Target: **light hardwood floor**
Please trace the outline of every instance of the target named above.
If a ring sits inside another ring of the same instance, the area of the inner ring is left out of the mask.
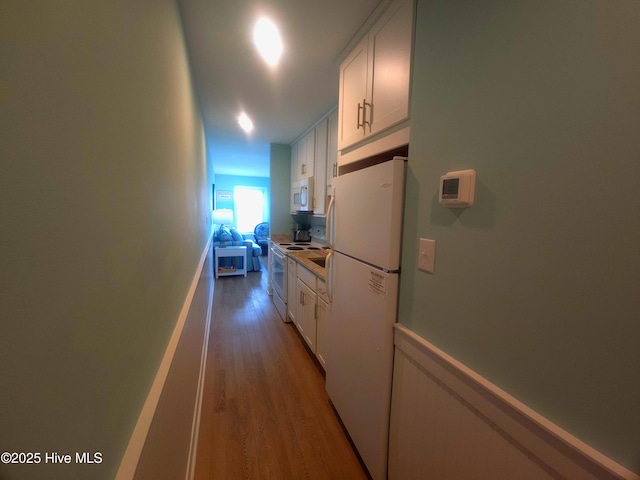
[[[196,462],[196,480],[277,479],[363,479],[367,478],[331,407],[320,371],[305,349],[293,326],[282,322],[266,291],[267,272],[264,266],[262,272],[249,273],[247,277],[226,277],[216,280],[214,294],[202,413]]]

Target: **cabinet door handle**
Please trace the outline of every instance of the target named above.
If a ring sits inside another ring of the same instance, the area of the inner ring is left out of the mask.
[[[364,123],[362,123],[360,122],[361,110],[364,114],[364,105],[362,105],[359,103],[358,103],[357,122],[357,129],[359,129],[361,127],[365,128],[364,127]]]
[[[299,301],[300,305],[304,306],[304,292],[300,291],[300,296]]]
[[[366,99],[363,99],[363,120],[362,124],[363,128],[367,123],[371,129],[371,118],[368,122],[366,119],[366,109],[368,105],[370,109],[369,117],[371,117],[372,113],[372,104],[367,102],[366,103]]]
[[[337,163],[333,163],[333,175],[331,176],[336,177],[337,175]]]

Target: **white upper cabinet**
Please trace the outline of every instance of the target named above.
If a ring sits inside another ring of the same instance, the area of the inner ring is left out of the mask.
[[[299,143],[298,150],[298,179],[307,178],[314,175],[315,155],[315,131],[311,130],[305,135]]]
[[[312,129],[296,143],[291,145],[291,181],[294,182],[314,175],[315,155],[315,133]]]
[[[340,69],[340,85],[338,139],[338,150],[344,150],[409,118],[410,68],[412,45],[413,17],[414,0],[395,0],[375,22],[367,34],[342,63]]]
[[[337,141],[338,133],[338,112],[336,109],[328,118],[328,142],[327,149],[328,147],[326,170],[326,183],[328,187],[332,186],[332,181],[333,177],[337,176],[338,158],[338,145]]]
[[[338,124],[336,107],[312,127],[295,143],[291,144],[291,178],[293,182],[313,176],[314,184],[314,194],[313,205],[314,215],[323,216],[325,215],[330,193],[327,187],[331,185],[331,180],[337,173],[337,132]]]
[[[291,144],[291,181],[292,183],[298,180],[298,143]],[[291,205],[292,210],[293,212],[293,205]]]
[[[340,67],[339,102],[339,130],[338,143],[340,150],[365,138],[365,133],[363,121],[364,107],[367,95],[367,77],[368,73],[367,64],[368,38],[366,35],[342,63]]]
[[[327,146],[328,136],[328,121],[325,117],[315,128],[315,149],[314,202],[314,215],[325,215],[326,197],[327,190],[326,185],[327,154],[328,152]]]
[[[295,180],[299,180],[305,177],[302,174],[305,168],[304,166],[306,161],[306,152],[305,139],[303,138],[297,142],[296,146],[297,146],[296,150],[295,165]]]
[[[368,76],[371,80],[368,89],[368,96],[371,104],[366,113],[365,125],[369,127],[371,135],[378,133],[409,117],[410,73],[412,42],[413,8],[413,0],[403,0],[393,3],[373,28],[369,34],[369,43]]]

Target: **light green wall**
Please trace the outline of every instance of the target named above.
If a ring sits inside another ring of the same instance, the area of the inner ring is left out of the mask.
[[[207,176],[203,130],[191,83],[178,11],[174,0],[147,2],[62,1],[3,2],[0,33],[2,65],[0,153],[2,160],[0,207],[2,217],[0,355],[0,452],[102,452],[103,463],[89,466],[31,465],[23,467],[0,464],[0,479],[106,479],[114,476],[172,332],[210,232],[210,181]]]
[[[271,197],[270,232],[273,234],[285,234],[291,232],[290,198],[289,198],[291,187],[291,150],[289,145],[279,144],[271,144],[270,161],[270,187]]]
[[[400,322],[404,324],[560,426],[627,467],[640,471],[640,195],[637,183],[640,178],[640,2],[629,0],[603,1],[485,1],[419,0],[412,95],[412,124],[402,272]],[[467,168],[477,169],[476,205],[466,210],[446,209],[437,203],[439,177],[449,171]],[[436,239],[435,274],[416,270],[419,237]]]

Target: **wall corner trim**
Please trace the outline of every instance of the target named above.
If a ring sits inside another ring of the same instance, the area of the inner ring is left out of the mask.
[[[212,233],[205,246],[189,290],[170,339],[152,385],[139,416],[120,464],[115,480],[133,480],[162,392],[184,327],[206,258],[210,249],[212,238]],[[190,453],[190,462],[192,457]]]

